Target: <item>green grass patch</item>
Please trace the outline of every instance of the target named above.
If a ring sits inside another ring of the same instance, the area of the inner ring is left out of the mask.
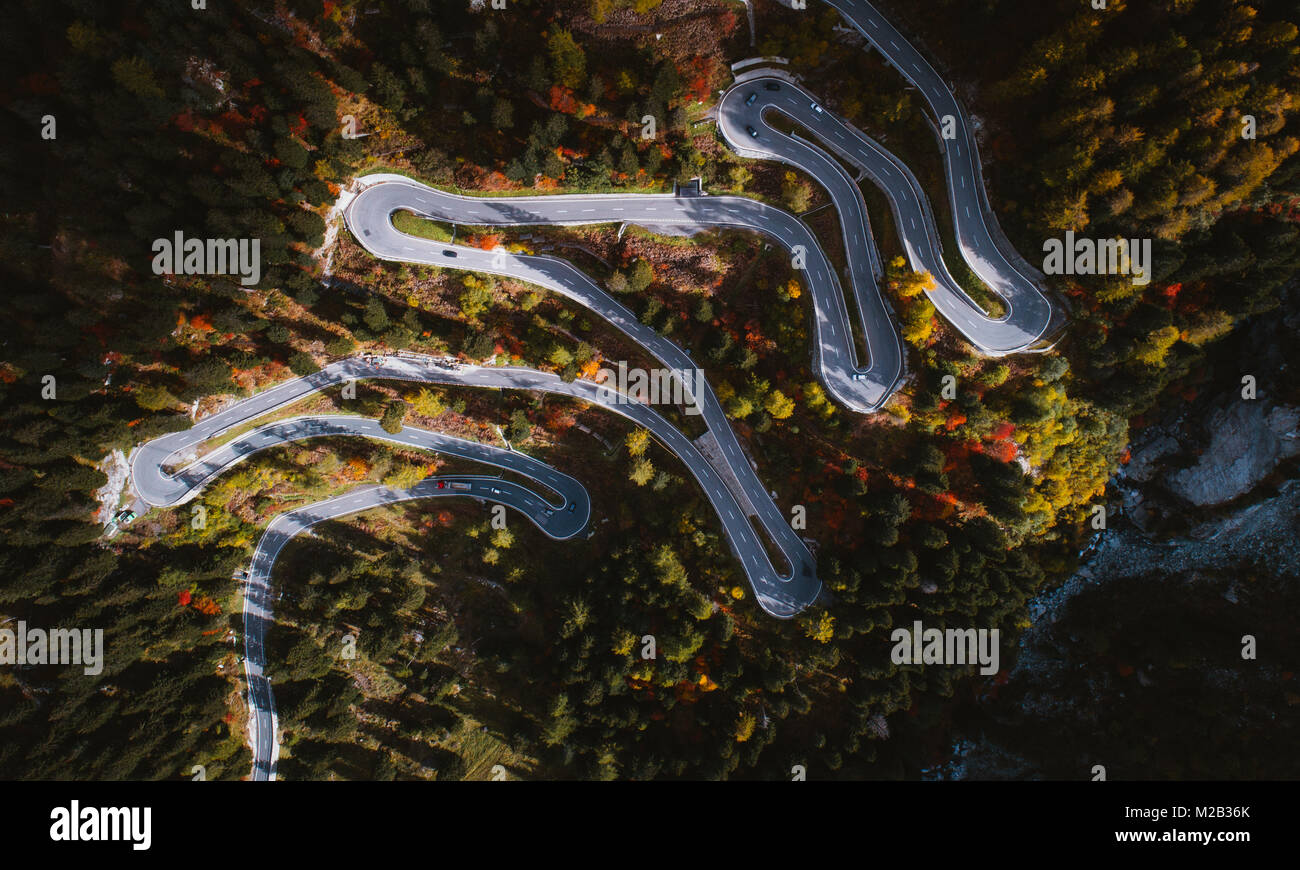
[[[453,238],[453,227],[449,224],[420,217],[409,211],[401,210],[394,213],[392,219],[394,227],[399,231],[409,235],[445,243],[451,243]]]

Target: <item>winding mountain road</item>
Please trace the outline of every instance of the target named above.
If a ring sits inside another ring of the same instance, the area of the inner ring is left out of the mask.
[[[910,266],[916,271],[929,271],[937,286],[927,294],[938,312],[979,351],[990,356],[1026,351],[1043,336],[1053,318],[1053,306],[1041,290],[1006,261],[994,272],[1000,280],[990,285],[1006,304],[1007,313],[995,319],[970,298],[950,272],[943,259],[940,236],[929,201],[913,172],[887,149],[822,106],[815,96],[783,75],[741,75],[719,102],[719,128],[733,149],[745,155],[775,159],[809,172],[828,192],[840,218],[854,290],[871,348],[884,345],[872,335],[883,335],[889,315],[875,279],[882,270],[872,237],[863,196],[857,183],[832,156],[800,135],[781,132],[768,121],[774,114],[809,131],[836,156],[866,173],[887,198]],[[998,251],[987,233],[976,233],[969,224],[983,221],[974,182],[959,173],[953,210],[962,216],[957,228],[975,243],[960,249],[973,270],[990,271],[988,257],[967,251]]]
[[[1035,331],[1040,340],[1051,336],[1064,321],[1064,310],[1042,292],[1036,279],[1036,270],[1012,247],[999,225],[988,198],[974,128],[966,109],[924,55],[868,0],[822,0],[838,11],[925,100],[932,114],[931,123],[943,155],[951,211],[959,251],[973,272],[1014,309],[1019,307],[1026,337]],[[1020,348],[1007,348],[1003,353],[1032,349],[1033,341]],[[949,118],[952,137],[942,135]]]
[[[523,457],[534,474],[544,469],[563,480],[558,484],[569,507],[552,508],[544,498],[521,484],[496,477],[462,475],[429,477],[408,489],[374,486],[359,487],[343,495],[276,516],[265,530],[254,553],[244,588],[243,618],[250,743],[253,754],[252,780],[274,780],[279,751],[277,718],[271,679],[266,673],[265,640],[267,629],[274,625],[270,580],[276,557],[293,538],[316,524],[379,507],[420,499],[448,497],[468,497],[509,506],[522,513],[548,536],[561,541],[577,535],[588,523],[590,505],[584,488],[574,479],[560,474],[542,463]],[[518,471],[520,453],[470,442],[462,442],[463,450],[443,442],[438,450],[465,458],[476,458],[485,452],[503,467]]]
[[[609,409],[648,429],[664,446],[679,457],[698,482],[719,517],[731,549],[741,563],[761,609],[777,618],[790,618],[809,605],[821,591],[811,554],[794,533],[773,535],[777,546],[795,544],[783,557],[795,568],[784,572],[774,567],[763,540],[722,476],[690,439],[650,406],[618,396],[609,386],[585,380],[567,382],[556,375],[526,368],[470,366],[416,353],[371,358],[355,357],[336,362],[311,375],[288,381],[231,405],[187,430],[162,436],[136,448],[130,458],[132,488],[143,501],[156,506],[175,506],[193,500],[212,479],[256,452],[292,441],[329,436],[363,436],[470,459],[522,474],[561,497],[558,504],[518,484],[500,479],[466,476],[431,478],[406,491],[372,485],[276,517],[265,531],[254,554],[245,591],[245,667],[249,688],[250,738],[254,754],[253,778],[273,778],[278,749],[273,693],[265,672],[264,635],[271,622],[270,575],[277,554],[293,536],[317,523],[391,503],[434,496],[468,495],[514,507],[555,540],[572,537],[588,523],[591,502],[579,482],[524,454],[406,426],[397,434],[385,432],[374,419],[343,415],[298,416],[250,429],[195,460],[194,454],[208,441],[219,439],[258,418],[333,385],[360,379],[383,379],[501,389],[523,389],[570,396]],[[747,462],[733,472],[746,474],[747,497],[777,512]],[[468,483],[468,492],[451,487],[450,482]],[[174,473],[167,469],[187,463]]]
[[[763,611],[779,618],[790,618],[813,602],[822,591],[812,556],[766,492],[736,441],[732,455],[724,439],[733,432],[709,428],[727,455],[723,472],[714,467],[695,443],[649,405],[632,400],[620,401],[610,386],[580,379],[568,383],[557,375],[528,368],[461,365],[427,355],[405,353],[376,357],[374,364],[356,356],[328,365],[317,373],[286,382],[238,402],[182,432],[169,433],[139,447],[130,458],[133,488],[144,502],[159,506],[182,504],[198,494],[206,482],[252,452],[287,440],[329,434],[349,434],[412,443],[383,432],[373,419],[331,416],[275,423],[250,431],[194,462],[194,453],[201,445],[255,419],[330,386],[357,379],[381,379],[503,389],[521,389],[569,396],[617,413],[645,428],[667,449],[680,458],[709,499]],[[748,514],[726,484],[724,473],[734,474],[759,515],[756,519],[772,540],[785,565],[776,566]],[[184,462],[186,467],[172,475],[166,470]],[[711,413],[706,409],[704,420],[708,425]]]
[[[371,485],[275,517],[258,541],[244,585],[244,667],[248,689],[249,731],[253,755],[252,779],[273,779],[278,756],[277,721],[271,681],[266,673],[265,633],[273,623],[270,581],[275,560],[288,541],[315,524],[375,508],[416,499],[457,496],[505,505],[521,513],[555,541],[572,538],[587,526],[592,511],[588,494],[580,482],[525,454],[409,426],[389,434],[374,419],[342,415],[301,416],[266,424],[221,445],[173,476],[164,471],[168,461],[253,417],[309,394],[300,392],[307,384],[291,381],[223,411],[225,425],[198,441],[175,437],[192,434],[200,427],[152,441],[132,454],[133,483],[140,498],[162,507],[183,503],[198,494],[209,481],[256,452],[293,441],[330,436],[361,436],[467,459],[523,475],[558,497],[558,502],[512,480],[482,475],[446,475],[429,477],[407,490]]]
[[[629,223],[651,228],[702,230],[730,228],[759,232],[802,258],[814,307],[815,353],[820,378],[834,398],[855,411],[876,411],[891,395],[902,375],[902,348],[887,311],[872,308],[862,321],[872,355],[869,366],[857,365],[848,313],[835,271],[812,231],[794,215],[767,204],[740,196],[683,197],[670,194],[611,194],[502,197],[471,197],[444,192],[399,175],[373,174],[356,179],[363,187],[344,212],[348,228],[361,245],[378,258],[492,273],[534,283],[563,294],[605,316],[603,309],[611,310],[610,322],[630,335],[640,325],[637,316],[607,295],[590,278],[565,261],[550,256],[514,254],[440,243],[404,234],[392,225],[391,216],[402,209],[430,219],[465,225],[507,226]],[[880,300],[869,273],[855,274],[853,286],[873,299]],[[655,332],[641,328],[642,337],[651,350]]]
[[[847,269],[840,277],[809,227],[798,216],[741,196],[607,195],[472,197],[450,194],[397,175],[366,175],[344,211],[347,227],[358,242],[377,258],[495,274],[543,286],[583,305],[615,326],[668,369],[681,372],[697,368],[686,351],[640,322],[637,316],[578,269],[561,259],[445,244],[404,234],[391,221],[398,210],[460,225],[509,226],[619,223],[692,231],[733,227],[763,234],[785,248],[804,273],[814,310],[814,367],[829,393],[848,408],[863,413],[878,410],[898,387],[905,370],[904,348],[879,285],[883,272],[861,189],[843,164],[860,169],[885,193],[911,267],[934,274],[937,287],[928,293],[936,308],[977,350],[993,356],[1040,348],[1063,316],[1036,283],[1032,268],[1007,244],[988,203],[972,123],[944,80],[866,0],[828,0],[927,100],[943,155],[955,236],[963,260],[1005,302],[1005,316],[993,318],[967,295],[945,265],[933,210],[913,172],[880,144],[822,107],[815,96],[787,76],[762,70],[740,75],[718,104],[719,132],[741,155],[784,162],[807,173],[826,189],[839,216]],[[641,425],[681,460],[708,498],[763,611],[780,618],[792,618],[822,594],[812,555],[760,481],[707,381],[687,401],[695,405],[719,449],[709,455],[649,405],[613,400],[609,387],[525,368],[472,366],[418,354],[393,354],[375,359],[349,358],[244,399],[184,430],[142,444],[131,456],[132,486],[143,501],[170,507],[191,500],[216,476],[258,451],[291,441],[328,436],[367,437],[474,460],[523,475],[559,501],[505,478],[473,475],[431,477],[408,489],[369,486],[275,517],[254,551],[245,590],[244,621],[254,779],[273,779],[278,751],[274,699],[265,668],[265,631],[272,622],[270,579],[276,557],[294,536],[320,522],[385,505],[425,498],[464,495],[511,506],[556,540],[574,537],[589,521],[591,505],[581,483],[524,454],[410,427],[388,434],[373,419],[342,415],[301,416],[258,426],[196,458],[204,445],[326,387],[355,379],[384,379],[560,394],[602,406]],[[847,281],[867,352],[859,360],[841,278]]]

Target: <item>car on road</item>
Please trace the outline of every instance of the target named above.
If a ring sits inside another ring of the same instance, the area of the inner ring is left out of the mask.
[[[500,495],[503,492],[499,489],[494,487],[490,489],[492,494]]]
[[[861,373],[855,373],[851,375],[851,380],[856,381],[860,381],[865,380],[865,374]]]
[[[745,105],[749,106],[755,102],[757,98],[757,92],[751,92],[747,97],[745,101]]]
[[[774,82],[767,82],[764,86],[766,90],[771,91],[778,91],[781,89],[779,84]]]
[[[758,138],[758,133],[755,128],[751,126],[746,127],[748,134],[753,138]]]
[[[437,481],[437,489],[446,489],[446,482],[441,480]]]
[[[575,511],[576,504],[574,503],[570,503],[567,508],[567,509],[570,513]]]
[[[444,256],[454,258],[458,256],[457,252],[450,250],[445,250],[442,252]]]
[[[810,103],[810,108],[815,112],[819,113],[823,113],[823,108],[816,102]]]

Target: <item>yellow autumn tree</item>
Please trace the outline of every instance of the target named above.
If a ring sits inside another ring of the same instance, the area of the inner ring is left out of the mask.
[[[639,486],[644,486],[652,480],[654,475],[654,467],[649,459],[642,457],[635,462],[629,477],[634,482]]]
[[[418,415],[426,417],[435,417],[446,411],[446,406],[440,395],[424,387],[418,394],[408,396],[407,400]]]
[[[775,419],[782,420],[790,417],[795,409],[795,402],[779,390],[773,390],[766,398],[764,402],[764,409]]]
[[[628,451],[631,456],[638,457],[644,453],[649,443],[649,435],[648,430],[642,428],[638,428],[629,433],[625,440]]]
[[[805,627],[805,636],[824,644],[828,643],[834,637],[834,617],[826,611],[822,611],[819,617],[808,621]]]

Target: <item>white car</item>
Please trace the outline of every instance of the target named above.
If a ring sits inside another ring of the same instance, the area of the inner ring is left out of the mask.
[[[813,101],[810,105],[811,109],[817,113],[821,113],[825,110],[817,103]]]

